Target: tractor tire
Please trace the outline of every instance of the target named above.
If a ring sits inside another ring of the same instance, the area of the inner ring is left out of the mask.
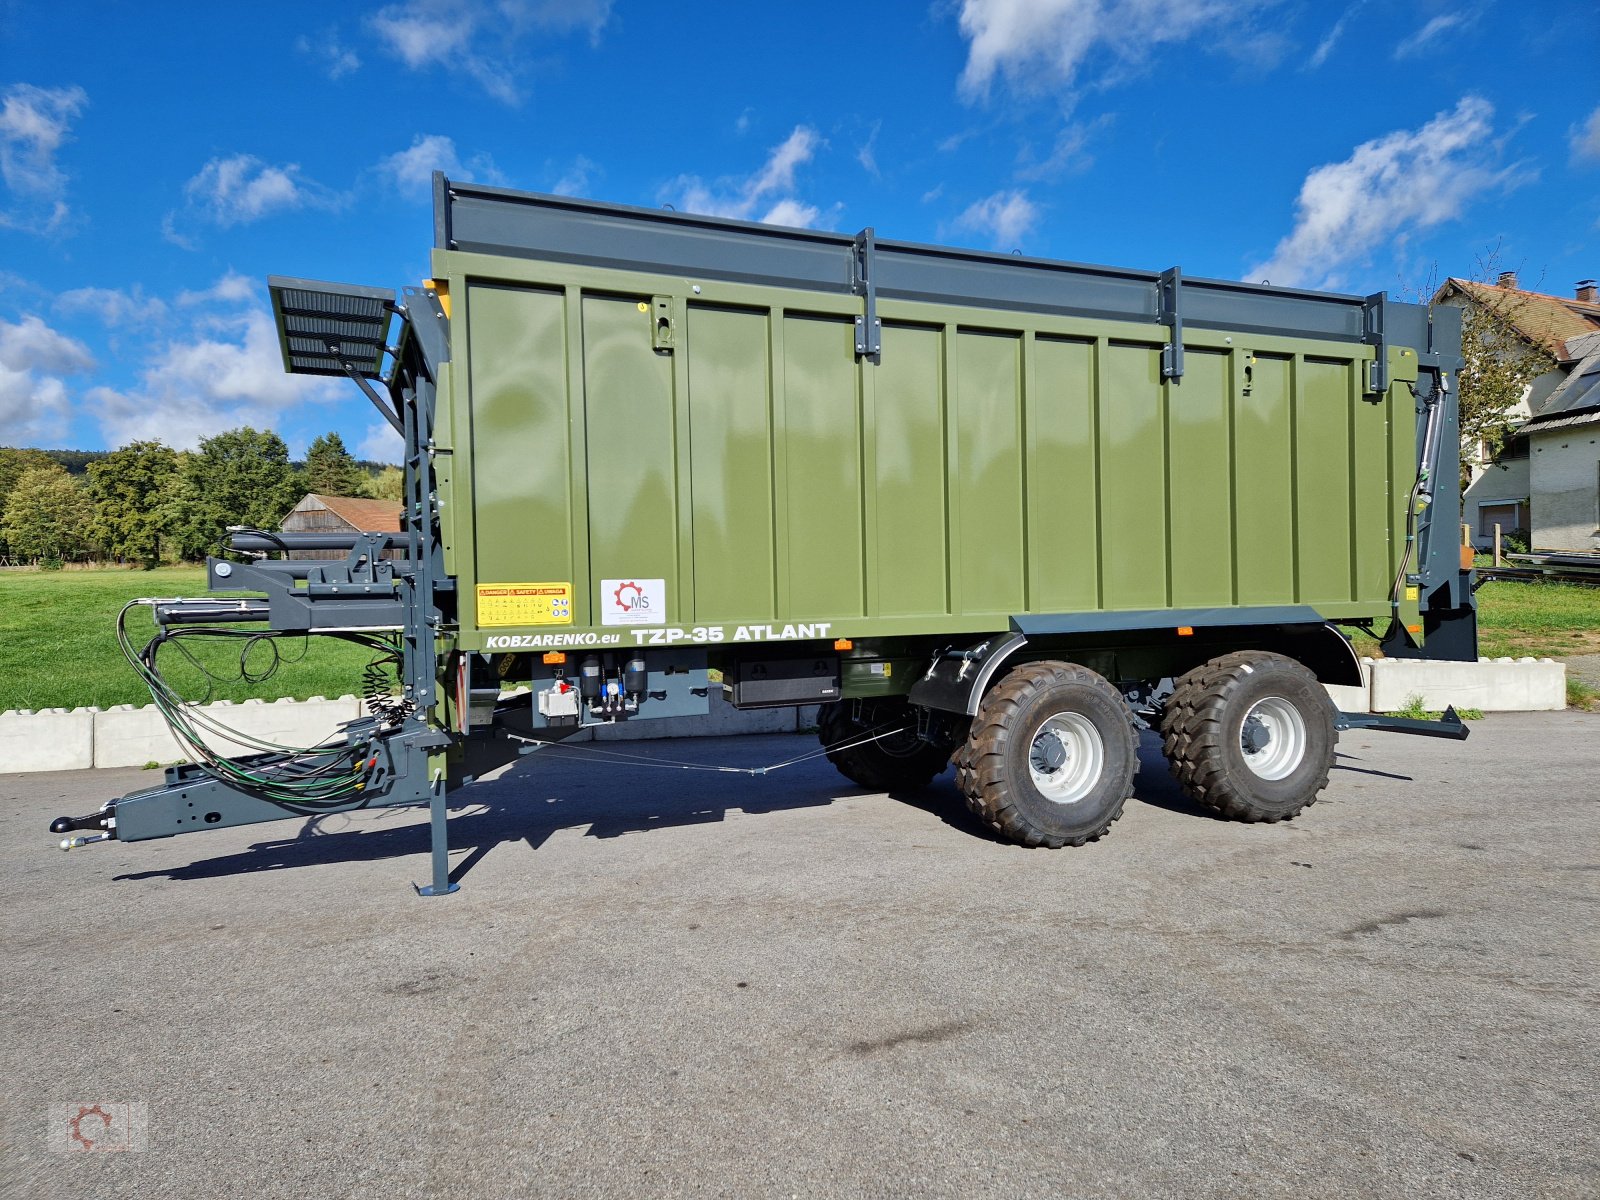
[[[957,751],[957,784],[969,807],[992,829],[1009,839],[1031,847],[1079,846],[1102,836],[1122,813],[1138,764],[1136,731],[1123,696],[1104,678],[1083,666],[1044,660],[1016,667],[982,698],[966,743]]]
[[[893,792],[923,789],[949,766],[951,748],[927,742],[917,736],[915,713],[902,699],[869,699],[858,702],[847,700],[823,705],[818,716],[819,742],[828,749],[827,758],[849,781],[875,791]],[[859,740],[898,726],[899,730],[890,736],[868,741]]]
[[[1312,672],[1287,656],[1261,651],[1240,651],[1211,660],[1179,678],[1162,720],[1163,748],[1174,776],[1189,797],[1226,817],[1247,822],[1275,822],[1291,819],[1314,802],[1328,782],[1337,743],[1335,706]]]

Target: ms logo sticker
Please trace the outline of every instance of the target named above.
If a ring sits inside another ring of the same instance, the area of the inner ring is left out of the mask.
[[[664,625],[666,621],[666,591],[664,579],[602,579],[600,601],[603,625],[615,626]]]

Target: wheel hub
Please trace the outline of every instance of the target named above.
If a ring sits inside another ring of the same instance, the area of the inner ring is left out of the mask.
[[[1257,701],[1246,713],[1240,727],[1239,744],[1246,766],[1258,777],[1269,781],[1283,779],[1299,767],[1307,752],[1308,738],[1305,720],[1295,705],[1282,697],[1270,696]]]
[[[1060,713],[1047,718],[1035,735],[1029,749],[1028,766],[1033,785],[1045,799],[1058,804],[1073,804],[1091,794],[1104,770],[1105,748],[1099,733],[1088,718],[1078,713]]]

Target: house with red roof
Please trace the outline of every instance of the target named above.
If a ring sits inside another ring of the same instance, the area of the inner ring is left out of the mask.
[[[1466,308],[1480,305],[1500,318],[1517,337],[1550,357],[1552,366],[1528,384],[1522,400],[1510,411],[1518,427],[1500,454],[1491,459],[1479,448],[1463,447],[1472,480],[1463,497],[1463,516],[1480,548],[1492,545],[1496,524],[1505,532],[1526,530],[1532,548],[1544,550],[1600,550],[1600,346],[1600,302],[1593,279],[1578,282],[1572,296],[1558,296],[1521,289],[1515,272],[1504,272],[1493,285],[1457,278],[1447,280],[1432,301]]]

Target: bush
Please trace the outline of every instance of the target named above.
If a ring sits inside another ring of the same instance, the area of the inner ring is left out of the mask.
[[[59,571],[63,569],[64,565],[63,559],[57,555],[44,556],[40,561],[40,569],[46,571]]]
[[[1501,542],[1503,552],[1525,554],[1529,552],[1531,543],[1531,531],[1524,527],[1517,527],[1507,532],[1503,532]]]

